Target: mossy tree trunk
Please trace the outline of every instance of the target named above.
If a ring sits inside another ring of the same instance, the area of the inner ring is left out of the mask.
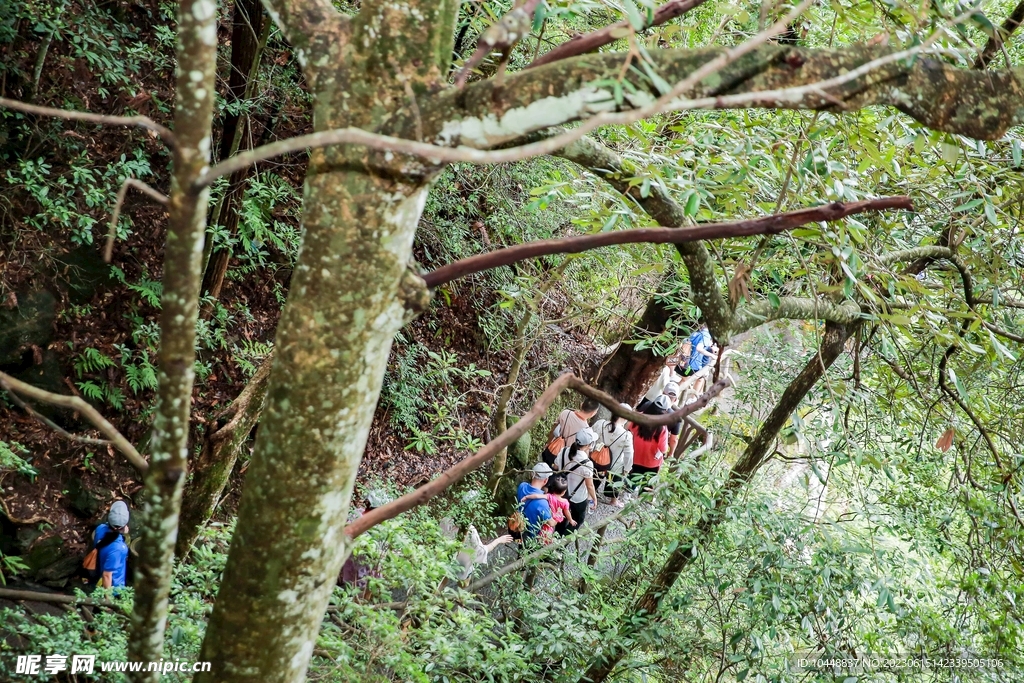
[[[178,16],[177,73],[174,125],[175,147],[164,262],[157,402],[150,448],[150,465],[144,481],[131,634],[128,643],[128,660],[148,662],[159,661],[162,652],[180,503],[187,462],[187,440],[194,374],[196,321],[207,208],[209,191],[193,192],[192,185],[209,165],[213,105],[215,90],[217,5],[213,0],[181,0]],[[155,681],[160,677],[158,672],[137,672],[129,675],[133,681]]]
[[[176,551],[177,558],[183,559],[189,554],[199,533],[214,513],[236,462],[240,449],[257,423],[264,408],[273,356],[269,355],[262,363],[241,393],[207,428],[198,457],[191,462],[189,479],[185,489],[180,517]]]
[[[312,153],[304,186],[302,247],[276,337],[274,366],[264,413],[246,480],[225,572],[200,657],[213,663],[213,671],[198,676],[196,681],[303,681],[328,599],[348,548],[344,532],[352,488],[373,417],[393,337],[413,309],[422,308],[429,296],[421,280],[409,272],[413,239],[429,183],[439,169],[356,148],[329,148]],[[450,1],[415,7],[364,1],[360,14],[349,24],[326,2],[284,2],[274,8],[303,66],[314,97],[314,130],[354,126],[377,131],[390,114],[416,105],[411,94],[438,87],[450,57],[457,4]]]

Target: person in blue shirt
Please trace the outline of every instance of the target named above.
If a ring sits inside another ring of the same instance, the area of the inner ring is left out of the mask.
[[[685,367],[676,368],[683,377],[689,377],[703,369],[714,357],[712,350],[713,343],[707,323],[702,323],[701,327],[694,332],[689,338],[690,346],[689,360]]]
[[[517,489],[517,500],[522,506],[522,511],[527,523],[523,536],[524,540],[530,538],[536,538],[544,522],[552,518],[550,507],[545,497],[529,500],[523,503],[524,497],[531,494],[544,494],[543,488],[554,471],[544,461],[534,465],[531,482],[521,482]]]
[[[115,501],[111,507],[106,522],[99,525],[94,532],[94,542],[98,548],[97,569],[101,574],[101,585],[106,588],[124,586],[126,581],[126,572],[129,549],[123,535],[128,533],[129,511],[125,501]]]

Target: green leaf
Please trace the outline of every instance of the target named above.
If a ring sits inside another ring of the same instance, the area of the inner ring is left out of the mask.
[[[686,201],[684,212],[687,217],[692,217],[697,215],[700,205],[700,195],[695,191],[691,191]]]
[[[942,142],[940,145],[940,153],[942,160],[950,164],[954,164],[957,161],[960,149],[958,145],[946,142]]]
[[[643,30],[645,26],[644,19],[636,5],[632,0],[623,0],[623,7],[630,25],[636,30]]]
[[[989,222],[993,225],[998,225],[998,219],[995,210],[995,208],[991,202],[985,201],[984,207],[984,211],[985,215]]]
[[[1012,145],[1012,151],[1013,163],[1015,167],[1020,167],[1022,163],[1022,149],[1021,144],[1019,140],[1013,140]]]
[[[778,309],[781,305],[781,301],[779,297],[774,293],[770,292],[766,295],[773,309]]]
[[[536,8],[533,20],[532,30],[536,32],[540,29],[547,15],[547,7],[545,3],[541,1]]]

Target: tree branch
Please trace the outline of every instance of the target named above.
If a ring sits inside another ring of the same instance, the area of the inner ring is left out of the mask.
[[[162,205],[167,206],[169,198],[142,181],[130,177],[125,179],[118,191],[111,217],[106,241],[103,254],[103,258],[106,263],[111,263],[113,247],[116,236],[116,231],[123,203],[128,189],[132,186]]]
[[[600,402],[614,414],[639,424],[655,426],[672,424],[701,409],[715,396],[731,384],[731,379],[725,378],[714,384],[699,399],[665,415],[651,416],[623,408],[615,398],[587,384],[571,373],[564,373],[549,386],[529,411],[511,427],[471,456],[458,463],[427,484],[383,506],[370,511],[346,526],[345,533],[350,539],[354,539],[380,523],[421,505],[440,494],[450,486],[487,462],[522,436],[541,418],[563,390],[570,389]]]
[[[779,233],[812,222],[838,220],[857,213],[889,209],[913,210],[910,197],[892,197],[846,203],[836,202],[826,205],[759,218],[732,222],[701,225],[684,230],[673,228],[657,228],[625,230],[536,241],[462,259],[425,274],[423,278],[428,287],[433,288],[464,276],[540,256],[565,253],[578,253],[606,246],[637,243],[670,243],[677,244],[696,241]]]
[[[16,379],[0,371],[0,386],[12,394],[17,393],[34,400],[79,412],[102,433],[106,436],[109,440],[131,463],[140,472],[146,472],[149,466],[147,462],[127,439],[91,405],[79,397],[57,394],[40,389]]]
[[[356,144],[386,152],[396,152],[422,158],[433,164],[464,162],[484,164],[506,163],[552,153],[604,125],[631,123],[655,114],[685,106],[677,99],[704,79],[718,72],[754,50],[770,38],[785,30],[785,25],[812,4],[814,0],[806,0],[785,18],[737,47],[710,55],[709,59],[698,65],[668,92],[648,104],[620,113],[606,111],[586,120],[582,125],[551,138],[513,148],[495,151],[482,151],[474,148],[496,146],[529,132],[585,117],[578,111],[570,110],[568,117],[494,139],[471,140],[471,148],[450,149],[460,141],[452,137],[453,131],[440,131],[440,145],[416,142],[405,138],[379,134],[352,127],[318,132],[281,141],[239,154],[216,165],[201,176],[191,187],[194,193],[210,185],[218,177],[232,173],[260,161],[291,152],[340,144]],[[424,121],[427,117],[418,109],[410,136],[425,130]],[[499,105],[491,96],[487,117],[493,118],[491,111]],[[450,105],[447,97],[434,98],[442,107]],[[902,59],[903,52],[882,59]],[[457,95],[465,91],[456,88]],[[489,81],[489,89],[496,85]]]
[[[57,118],[72,121],[81,121],[108,126],[118,126],[139,127],[150,131],[160,138],[173,150],[176,146],[176,139],[173,133],[167,128],[144,116],[113,116],[39,106],[0,97],[0,107],[34,115]]]
[[[630,22],[623,20],[591,32],[577,35],[542,55],[529,64],[526,69],[538,67],[549,63],[592,52],[621,38],[631,30]],[[673,0],[656,9],[652,22],[645,29],[661,25],[703,4],[707,0]]]
[[[997,29],[994,35],[990,37],[984,48],[975,61],[973,68],[981,70],[985,69],[998,52],[1002,50],[1004,44],[1024,20],[1024,1],[1016,6],[1012,12],[1005,20],[1001,27]]]
[[[768,300],[749,305],[737,311],[734,318],[733,327],[734,332],[742,332],[772,320],[785,319],[808,320],[820,319],[840,324],[848,324],[860,319],[861,307],[854,301],[845,301],[839,304],[811,298],[789,297],[781,297],[779,306],[775,306]]]

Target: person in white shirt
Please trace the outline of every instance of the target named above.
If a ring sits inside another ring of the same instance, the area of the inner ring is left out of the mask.
[[[595,422],[592,429],[598,435],[598,442],[591,454],[598,477],[604,484],[603,492],[610,500],[610,505],[620,508],[624,505],[618,497],[627,476],[632,469],[634,453],[633,448],[633,434],[625,426],[626,419],[614,416],[612,420],[601,419]],[[627,403],[621,403],[622,408],[632,409]],[[602,452],[602,448],[607,448],[607,454]],[[606,459],[608,463],[600,462]]]
[[[589,428],[578,430],[572,443],[563,449],[556,459],[556,465],[567,477],[568,492],[566,497],[569,501],[571,518],[577,523],[571,527],[568,522],[569,516],[555,527],[555,531],[561,535],[565,535],[579,529],[585,519],[587,512],[596,509],[597,499],[596,490],[593,482],[594,470],[589,454],[597,441],[597,435]]]

